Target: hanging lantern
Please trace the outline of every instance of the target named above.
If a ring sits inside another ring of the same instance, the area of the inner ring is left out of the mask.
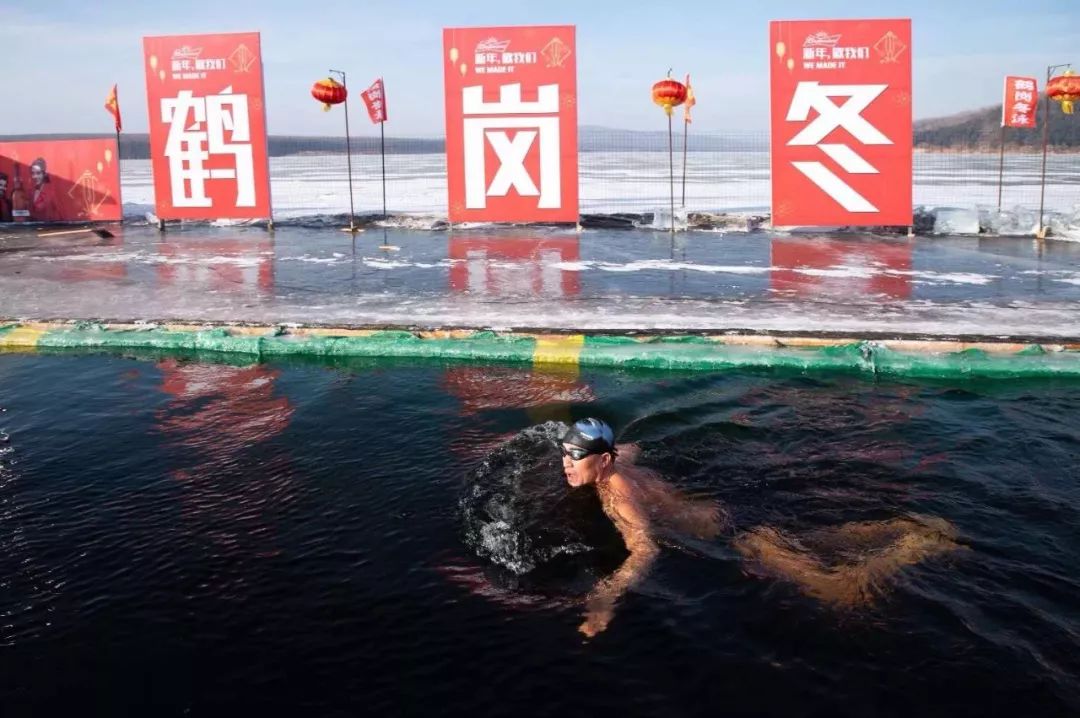
[[[1073,70],[1069,69],[1059,76],[1053,78],[1047,83],[1046,92],[1050,99],[1060,103],[1063,113],[1072,115],[1074,111],[1074,102],[1080,101],[1080,78]]]
[[[342,104],[346,99],[347,95],[347,90],[345,86],[331,78],[328,78],[318,81],[312,86],[311,93],[316,100],[323,103],[323,111],[329,111],[332,105]]]
[[[654,84],[652,88],[652,98],[654,103],[662,107],[667,115],[671,116],[674,108],[684,103],[687,97],[687,86],[671,78],[669,73],[669,77]]]

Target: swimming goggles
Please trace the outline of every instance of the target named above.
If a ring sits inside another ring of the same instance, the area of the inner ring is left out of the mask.
[[[562,456],[569,456],[574,461],[581,461],[592,453],[596,453],[584,448],[576,447],[567,448],[564,444],[559,444],[560,449]]]

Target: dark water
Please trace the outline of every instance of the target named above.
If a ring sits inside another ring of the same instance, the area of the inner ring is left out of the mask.
[[[1076,715],[1080,710],[1080,383],[877,384],[846,377],[614,373],[546,374],[523,368],[361,363],[236,366],[168,360],[0,355],[0,654],[0,711],[4,715],[317,715],[466,713],[472,715],[758,715],[775,716]],[[457,509],[463,478],[493,447],[526,426],[590,414],[604,415],[645,447],[662,447],[670,481],[724,502],[738,532],[765,525],[792,533],[913,514],[940,517],[955,526],[961,548],[903,569],[876,602],[837,609],[753,569],[724,535],[705,551],[664,550],[647,582],[623,599],[608,630],[588,642],[577,632],[582,606],[490,589],[485,566],[463,543]]]

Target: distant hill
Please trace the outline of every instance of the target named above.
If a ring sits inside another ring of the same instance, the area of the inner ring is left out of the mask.
[[[666,131],[635,131],[593,126],[581,126],[579,130],[579,148],[581,152],[633,152],[668,151],[668,135]],[[719,133],[694,132],[691,128],[690,147],[696,151],[768,151],[768,137],[766,133],[741,132]],[[306,154],[329,154],[345,152],[345,137],[326,137],[269,135],[268,141],[270,157],[279,157]],[[386,136],[386,149],[388,154],[418,154],[441,153],[445,152],[445,141],[440,138],[419,138]],[[126,133],[121,135],[120,155],[126,159],[149,159],[148,135],[144,133]],[[110,136],[97,134],[29,134],[0,136],[0,141],[11,141],[90,138]],[[354,153],[375,154],[379,153],[379,138],[364,136],[351,138]],[[681,130],[677,130],[676,149],[681,149]]]
[[[326,137],[270,135],[267,140],[270,157],[277,157],[307,154],[322,154],[345,153],[345,137]],[[445,144],[443,139],[386,137],[386,149],[388,154],[414,154],[443,153]],[[148,134],[144,133],[122,133],[120,141],[120,154],[123,159],[146,159],[150,158]],[[0,141],[22,141],[95,138],[110,138],[114,135],[72,133],[68,134],[33,134],[0,136]],[[379,138],[366,136],[350,138],[354,153],[379,154]]]
[[[914,122],[914,136],[916,146],[929,149],[942,148],[973,148],[986,149],[999,147],[1001,132],[1001,106],[997,105],[944,117],[925,119]],[[1051,102],[1049,144],[1058,149],[1080,149],[1080,114],[1071,116],[1065,115]],[[1040,125],[1037,129],[1006,129],[1006,146],[1034,150],[1042,147],[1044,105],[1040,104],[1038,109]]]
[[[620,151],[667,152],[669,137],[666,129],[651,131],[627,130],[600,126],[584,125],[578,128],[578,143],[580,152]],[[688,140],[691,151],[727,151],[732,152],[769,151],[769,139],[767,130],[757,131],[705,131],[692,124]],[[674,148],[679,152],[682,147],[682,121],[677,121],[674,130]]]
[[[916,121],[914,125],[915,145],[924,149],[972,149],[981,150],[997,148],[1000,138],[1000,105],[969,111],[949,116]],[[666,152],[668,147],[667,130],[644,131],[585,125],[578,127],[580,152]],[[770,149],[768,131],[707,131],[691,124],[689,143],[691,151],[766,152]],[[345,153],[344,137],[326,137],[271,135],[269,139],[270,157],[279,157],[299,155]],[[1059,149],[1080,149],[1080,115],[1066,116],[1055,105],[1051,110],[1050,144]],[[444,139],[386,136],[387,154],[442,154],[445,150]],[[128,159],[147,159],[149,155],[148,136],[144,133],[126,133],[121,135],[121,157]],[[1035,130],[1010,129],[1006,131],[1007,146],[1034,150],[1041,147],[1042,128]],[[96,134],[0,135],[0,141],[91,138],[112,136]],[[379,138],[370,136],[359,136],[351,139],[354,153],[378,154]],[[682,128],[676,122],[675,150],[682,151]],[[1040,120],[1044,108],[1040,105]]]

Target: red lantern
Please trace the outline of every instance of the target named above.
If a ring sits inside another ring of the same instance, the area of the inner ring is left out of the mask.
[[[347,99],[347,90],[345,86],[331,78],[327,78],[318,81],[312,86],[311,93],[316,100],[323,103],[323,111],[329,111],[332,105],[341,104]]]
[[[1062,111],[1066,114],[1073,114],[1074,108],[1073,102],[1080,101],[1080,76],[1076,75],[1072,69],[1066,71],[1060,76],[1055,77],[1048,82],[1046,92],[1049,97],[1061,104]]]
[[[654,103],[662,107],[667,115],[671,116],[674,108],[684,103],[687,97],[687,86],[669,77],[654,84],[652,88],[652,98]]]

